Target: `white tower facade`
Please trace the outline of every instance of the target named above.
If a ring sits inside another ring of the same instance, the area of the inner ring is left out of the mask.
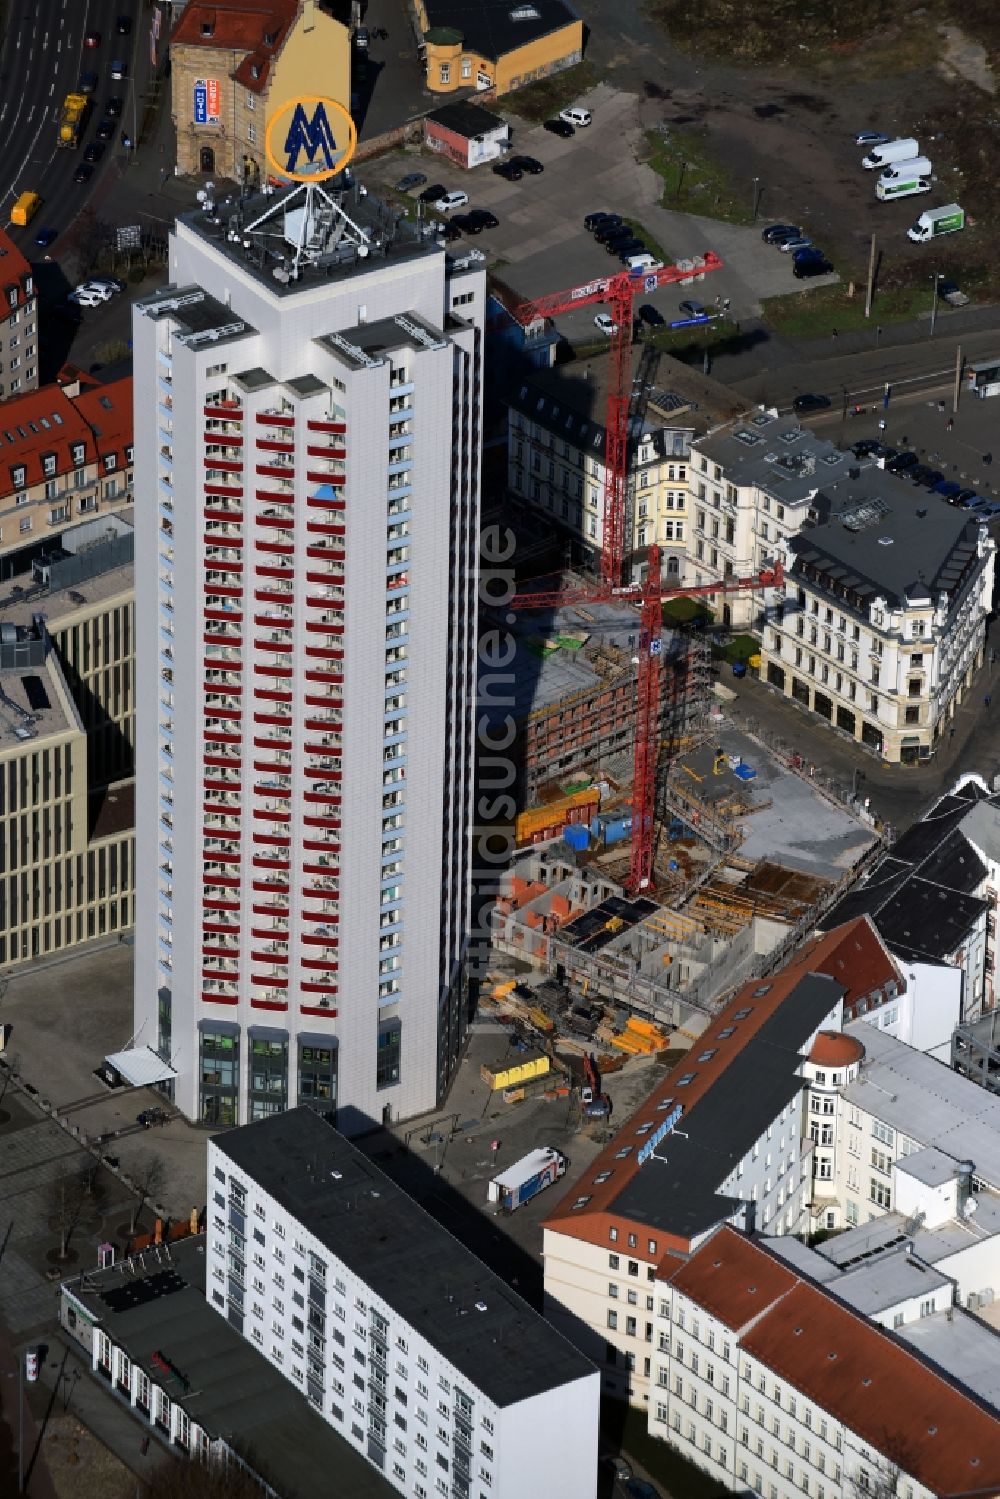
[[[335,1111],[344,1131],[434,1108],[456,1063],[465,1031],[464,955],[468,941],[484,276],[480,263],[457,261],[355,189],[347,194],[295,193],[222,215],[203,211],[178,223],[170,241],[170,286],[135,306],[137,579],[139,797],[135,1021],[138,1042],[152,1044],[177,1071],[173,1097],[184,1113],[207,1124],[243,1123],[303,1103]]]

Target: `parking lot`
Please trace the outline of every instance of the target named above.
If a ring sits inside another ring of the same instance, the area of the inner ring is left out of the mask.
[[[760,227],[731,225],[662,208],[662,180],[637,158],[642,134],[636,97],[602,84],[579,100],[593,112],[593,123],[564,140],[539,127],[512,119],[512,151],[537,157],[545,172],[510,184],[485,165],[469,172],[426,150],[396,151],[363,166],[358,173],[372,189],[390,188],[409,171],[421,171],[431,183],[468,192],[471,206],[491,209],[501,222],[472,241],[506,282],[528,298],[591,281],[619,270],[621,265],[583,227],[584,216],[598,210],[612,211],[639,222],[670,261],[714,251],[724,262],[723,268],[689,290],[667,286],[650,298],[669,320],[679,316],[678,301],[692,294],[712,304],[717,296],[730,299],[730,315],[738,321],[758,315],[760,299],[802,288],[792,273],[791,257],[762,242]],[[569,339],[593,337],[593,308],[559,317],[559,326]],[[836,278],[819,277],[810,286]]]

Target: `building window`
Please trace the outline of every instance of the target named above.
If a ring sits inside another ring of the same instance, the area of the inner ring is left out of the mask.
[[[441,63],[439,69],[440,80],[441,84],[450,84],[450,64]]]
[[[330,1046],[317,1047],[300,1043],[298,1064],[298,1103],[333,1111],[336,1107],[338,1068],[338,1054],[335,1042],[331,1040]]]
[[[200,1089],[200,1118],[202,1123],[229,1126],[236,1124],[238,1115],[239,1070],[239,1038],[237,1029],[225,1030],[217,1027],[201,1031],[199,1039],[201,1076]]]
[[[249,144],[254,144],[256,141],[256,127],[254,122],[247,122],[247,140]]]
[[[284,1111],[287,1107],[287,1058],[288,1046],[287,1037],[275,1038],[250,1036],[250,1071],[249,1112],[251,1121]]]
[[[376,1084],[378,1089],[396,1085],[400,1080],[401,1058],[401,1021],[395,1019],[379,1024],[377,1043]]]
[[[472,61],[468,58],[463,58],[461,64],[461,76],[464,80],[470,78],[472,74]]]

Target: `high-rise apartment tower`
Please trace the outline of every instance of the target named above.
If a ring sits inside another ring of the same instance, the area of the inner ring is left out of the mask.
[[[137,581],[138,870],[135,1017],[137,1043],[153,1045],[175,1069],[174,1098],[185,1114],[209,1124],[241,1123],[303,1103],[335,1110],[344,1131],[435,1107],[459,1054],[465,1027],[464,956],[468,940],[484,275],[480,258],[454,256],[355,186],[341,193],[315,188],[204,208],[178,221],[170,243],[170,285],[135,306]]]

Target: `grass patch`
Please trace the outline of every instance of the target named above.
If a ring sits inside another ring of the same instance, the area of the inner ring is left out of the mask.
[[[885,326],[914,320],[920,313],[930,311],[932,294],[930,284],[889,289],[877,293],[869,320],[864,317],[865,299],[863,289],[858,289],[852,299],[842,283],[770,298],[762,302],[762,319],[773,331],[789,336],[816,337],[831,334],[834,329],[840,332],[868,330],[874,340],[876,326]]]
[[[835,58],[841,70],[845,61],[864,58],[866,48],[885,57],[884,47],[871,44],[905,36],[913,28],[912,7],[903,0],[884,0],[874,27],[871,11],[851,0],[825,0],[825,4],[803,7],[800,0],[776,0],[764,7],[756,0],[705,0],[694,10],[682,0],[646,0],[645,11],[664,31],[673,46],[747,64],[807,65]],[[955,14],[963,25],[962,12],[948,0],[929,0],[918,29],[934,32],[934,23]]]
[[[672,262],[672,258],[661,244],[652,236],[641,222],[628,218],[623,218],[623,224],[630,229],[636,237],[642,240],[650,254],[667,265]]]
[[[646,162],[664,181],[661,206],[737,224],[749,224],[753,217],[749,190],[738,197],[727,172],[711,157],[704,137],[697,132],[664,125],[658,130],[646,132]]]
[[[560,110],[576,102],[579,97],[601,82],[600,73],[590,64],[584,61],[573,67],[532,83],[508,96],[509,107],[521,117],[537,123],[558,114]]]
[[[679,596],[663,603],[662,610],[664,623],[682,625],[697,623],[707,626],[714,622],[714,616],[710,608],[698,599],[687,596]]]
[[[748,662],[751,657],[760,654],[760,642],[748,634],[737,634],[726,640],[724,644],[713,646],[712,654],[714,658],[730,663]]]

